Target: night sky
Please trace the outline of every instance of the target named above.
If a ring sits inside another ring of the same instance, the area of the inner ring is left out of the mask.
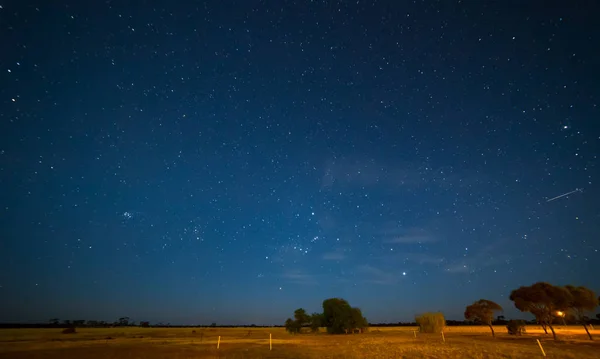
[[[49,318],[115,321],[119,317],[177,324],[282,324],[299,306],[316,312],[327,297],[344,297],[372,322],[412,321],[415,313],[442,310],[448,319],[463,319],[464,306],[483,297],[505,306],[505,317],[522,317],[507,298],[512,289],[539,281],[587,286],[599,292],[600,234],[600,122],[600,23],[594,19],[600,8],[595,1],[252,1],[3,1],[0,13],[0,321],[47,322]]]

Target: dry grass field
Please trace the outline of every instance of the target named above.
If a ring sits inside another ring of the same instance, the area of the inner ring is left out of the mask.
[[[35,358],[62,359],[106,359],[129,358],[149,359],[168,358],[172,359],[191,358],[201,359],[214,358],[349,358],[450,358],[542,358],[536,339],[541,341],[548,358],[600,358],[600,342],[588,341],[582,327],[557,327],[559,341],[554,342],[551,335],[545,335],[539,327],[527,326],[528,335],[520,337],[508,336],[504,327],[496,327],[497,337],[493,340],[487,327],[468,327],[448,327],[445,332],[445,343],[439,335],[414,333],[414,327],[386,328],[371,328],[370,332],[364,334],[344,335],[311,334],[289,335],[281,328],[195,328],[131,328],[79,329],[77,334],[61,334],[61,329],[16,329],[0,330],[0,358],[23,359]],[[269,334],[272,335],[273,348],[269,351]],[[216,349],[219,335],[221,337],[220,348]],[[600,338],[600,330],[593,330],[594,334]]]

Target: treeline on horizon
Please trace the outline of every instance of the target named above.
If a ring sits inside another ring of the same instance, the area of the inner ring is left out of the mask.
[[[122,317],[113,322],[90,320],[65,320],[61,321],[57,318],[50,319],[47,323],[0,323],[0,328],[6,329],[11,328],[117,328],[121,327],[162,328],[259,328],[284,327],[291,333],[300,333],[302,327],[326,326],[330,332],[331,326],[329,322],[339,322],[338,314],[343,313],[343,319],[351,328],[386,327],[423,326],[421,320],[441,318],[440,326],[463,326],[481,324],[488,325],[494,335],[493,325],[506,325],[516,321],[523,324],[537,324],[542,326],[545,332],[548,327],[556,340],[553,325],[557,320],[564,324],[582,324],[591,340],[592,338],[586,326],[600,324],[600,314],[596,314],[595,319],[587,316],[600,305],[600,299],[591,289],[581,286],[576,287],[571,285],[557,286],[544,282],[539,282],[529,286],[521,286],[510,293],[510,299],[518,310],[532,314],[534,319],[527,321],[518,319],[507,321],[503,315],[493,316],[498,312],[502,312],[503,308],[492,300],[480,299],[467,306],[464,313],[465,321],[445,320],[442,313],[426,313],[429,318],[417,315],[414,322],[380,323],[369,323],[359,308],[353,308],[342,298],[330,298],[323,302],[324,312],[308,315],[301,307],[294,312],[295,320],[288,319],[284,325],[219,325],[215,322],[209,325],[175,325],[160,322],[155,324],[146,321],[134,322],[128,317]],[[341,332],[348,328],[340,327],[332,331]]]
[[[151,323],[147,326],[143,326],[138,323],[133,322],[126,326],[117,325],[110,323],[99,321],[95,324],[88,324],[87,322],[82,325],[75,326],[72,321],[64,321],[55,325],[48,323],[0,323],[0,329],[25,329],[29,328],[33,329],[38,328],[42,329],[47,328],[61,328],[59,329],[69,328],[74,326],[78,328],[121,328],[125,327],[142,328],[236,328],[285,328],[285,325],[257,325],[253,324],[241,325],[204,325],[200,324],[194,325],[184,325],[157,323],[153,324]],[[369,323],[369,327],[414,327],[419,325],[414,321],[412,322],[376,323]],[[446,320],[446,326],[467,326],[480,325],[480,323],[476,323],[472,321],[462,320]],[[505,325],[509,322],[505,317],[500,315],[492,323],[492,325]],[[535,325],[539,323],[535,319],[524,320],[525,324],[530,325]],[[600,325],[600,317],[595,319],[590,319],[589,323],[593,325]],[[579,324],[571,320],[566,320],[566,325],[572,325]]]
[[[519,311],[532,314],[535,318],[530,324],[539,324],[547,335],[549,328],[555,341],[557,338],[554,326],[556,322],[581,324],[590,340],[594,340],[588,328],[593,321],[588,315],[597,309],[600,302],[600,298],[589,288],[582,286],[558,286],[543,282],[538,282],[528,286],[523,286],[511,291],[509,298]],[[286,330],[291,334],[299,334],[307,332],[305,328],[317,334],[324,326],[329,334],[346,334],[358,332],[363,333],[368,331],[370,325],[367,319],[363,316],[360,308],[351,306],[347,301],[341,298],[330,298],[323,301],[323,312],[319,313],[307,314],[303,308],[299,308],[294,311],[294,319],[288,318],[285,323]],[[494,325],[505,321],[503,316],[495,317],[496,313],[503,312],[503,308],[494,301],[486,299],[480,299],[465,307],[464,318],[469,325],[480,324],[489,326],[492,336],[495,336]],[[420,332],[427,333],[442,333],[445,327],[450,324],[441,312],[430,312],[415,315],[415,320]],[[526,320],[514,319],[505,323],[508,334],[513,335],[521,335],[526,332]],[[596,314],[596,318],[600,319],[600,314]]]

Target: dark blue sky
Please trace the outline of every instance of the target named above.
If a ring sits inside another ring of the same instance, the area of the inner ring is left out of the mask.
[[[597,268],[600,258],[599,120],[600,24],[591,16],[600,10],[595,2],[451,1],[75,1],[9,1],[0,4],[0,321],[45,321],[50,318],[112,320],[119,317],[186,324],[281,324],[298,306],[317,312],[324,298],[341,296],[360,308],[371,322],[410,321],[419,311],[442,310],[449,319],[461,319],[465,305],[484,297],[502,304],[508,317],[521,317],[507,298],[512,289],[538,281],[584,285],[600,292]],[[576,192],[552,201],[546,200],[570,191]]]

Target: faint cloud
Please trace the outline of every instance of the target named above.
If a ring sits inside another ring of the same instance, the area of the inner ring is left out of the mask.
[[[445,269],[446,272],[451,273],[467,273],[472,270],[470,268],[470,267],[465,264],[454,264],[447,266]]]
[[[415,263],[420,264],[442,264],[445,260],[444,258],[439,256],[430,254],[422,253],[403,253],[402,256],[405,260]]]
[[[383,229],[380,234],[383,238],[384,243],[407,244],[429,243],[436,242],[440,239],[431,232],[421,228],[411,228],[407,229],[397,228],[389,228],[387,229]]]
[[[456,173],[451,166],[445,166],[434,168],[426,163],[416,165],[412,162],[388,162],[362,157],[348,157],[344,158],[332,158],[326,163],[321,181],[321,189],[331,188],[337,185],[356,186],[372,186],[376,185],[394,191],[407,187],[415,187],[425,185],[433,185],[448,189],[456,187],[470,188],[473,184],[478,184],[485,180],[489,182],[495,180],[476,171],[466,169]]]
[[[283,273],[281,277],[290,283],[297,284],[302,284],[311,285],[318,284],[317,277],[316,275],[312,275],[299,270],[291,270]]]
[[[445,269],[446,272],[455,274],[466,273],[472,273],[480,270],[484,268],[500,264],[510,260],[510,255],[504,252],[502,252],[508,239],[500,239],[485,246],[478,251],[473,250],[473,251],[460,260],[450,263]]]
[[[439,255],[427,253],[388,252],[386,252],[378,257],[379,261],[388,265],[396,265],[399,263],[411,263],[421,265],[427,265],[440,267],[446,263],[446,259]]]
[[[391,165],[376,162],[374,159],[358,158],[345,158],[330,161],[326,164],[324,174],[321,181],[321,188],[328,188],[337,184],[359,186],[383,185],[397,187],[408,185],[417,185],[423,183],[423,178],[421,174],[421,170],[407,163],[402,166],[397,164]]]
[[[322,257],[323,260],[335,260],[340,261],[346,259],[346,255],[344,251],[340,249],[336,249],[335,251],[329,252],[324,253]]]
[[[336,228],[337,224],[336,220],[335,220],[331,214],[324,212],[326,213],[321,213],[318,220],[318,223],[323,230],[332,230]]]
[[[384,270],[370,265],[362,265],[357,268],[358,274],[364,277],[365,282],[370,283],[387,285],[394,284],[398,282],[399,276],[393,272]]]

